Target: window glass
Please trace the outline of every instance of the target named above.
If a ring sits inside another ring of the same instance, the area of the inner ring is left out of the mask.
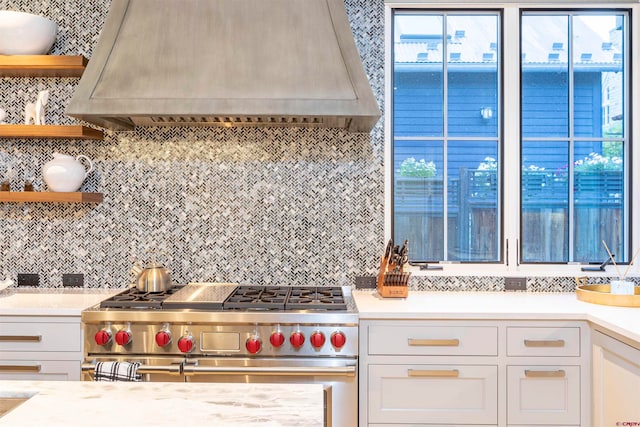
[[[569,91],[567,54],[568,46],[567,38],[568,30],[568,16],[527,16],[522,17],[522,42],[521,50],[522,66],[521,85],[522,133],[523,137],[567,137],[569,130]]]
[[[498,13],[465,13],[457,11],[437,13],[399,12],[394,13],[393,126],[394,201],[393,238],[397,241],[409,240],[412,259],[422,261],[498,261],[500,252],[499,201],[499,66]]]
[[[607,255],[601,243],[604,239],[609,248],[616,256],[617,261],[627,260],[623,257],[625,244],[623,228],[624,216],[623,144],[619,141],[599,142],[595,152],[593,142],[577,142],[574,157],[574,208],[573,218],[575,226],[574,239],[575,259],[587,261],[599,259],[606,259]]]
[[[493,141],[455,140],[448,143],[448,170],[450,171],[448,181],[449,194],[448,207],[448,260],[457,261],[497,261],[499,256],[499,238],[498,183],[498,150],[497,143]]]
[[[569,197],[569,158],[568,147],[566,141],[531,140],[522,143],[521,155],[522,159],[521,172],[521,223],[523,239],[523,246],[524,260],[528,262],[542,262],[552,260],[559,262],[567,262],[569,231],[568,215]]]
[[[417,135],[443,137],[443,53],[445,49],[443,42],[443,16],[417,13],[418,14],[396,14],[394,24],[394,71],[393,75],[394,91],[394,136],[415,136]]]
[[[504,262],[505,249],[502,218],[508,215],[510,222],[506,239],[516,243],[519,263],[601,262],[608,257],[601,242],[605,241],[619,262],[629,261],[629,181],[628,100],[629,63],[627,59],[628,11],[593,9],[567,11],[522,9],[517,24],[503,25],[501,11],[393,9],[392,190],[392,236],[395,241],[409,240],[411,261]],[[520,58],[502,58],[502,39],[520,40]],[[520,74],[507,76],[510,82],[520,82],[520,89],[503,93],[503,68]],[[503,141],[502,130],[505,125],[519,133],[520,140]],[[503,112],[502,101],[521,106],[519,113]],[[521,189],[505,196],[502,179]],[[503,28],[514,28],[512,33],[501,34]]]
[[[599,12],[543,13],[530,12],[522,15],[521,58],[521,101],[522,139],[521,200],[522,262],[593,262],[608,257],[602,241],[617,253],[616,261],[626,260],[624,162],[625,157],[623,41],[625,37],[623,14]]]

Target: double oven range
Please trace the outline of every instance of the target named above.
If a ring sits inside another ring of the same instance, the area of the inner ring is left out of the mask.
[[[92,380],[96,362],[105,361],[140,362],[138,370],[144,381],[247,383],[319,383],[325,385],[326,425],[341,426],[357,426],[358,314],[348,287],[250,286],[227,284],[192,283],[184,286],[176,286],[160,293],[147,293],[130,288],[82,312],[84,344],[83,380]]]

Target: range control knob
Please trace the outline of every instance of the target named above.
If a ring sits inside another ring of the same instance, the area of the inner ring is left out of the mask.
[[[310,341],[312,346],[317,349],[321,348],[325,343],[326,339],[323,333],[319,331],[314,331],[310,337]]]
[[[121,346],[124,346],[128,344],[132,341],[132,337],[130,332],[127,330],[121,329],[116,333],[115,338],[116,343]]]
[[[184,335],[179,339],[177,344],[179,349],[182,353],[187,353],[191,351],[193,349],[194,345],[194,340],[192,336],[190,335]]]
[[[342,348],[346,343],[346,337],[343,332],[337,331],[332,334],[330,339],[332,346],[338,349]]]
[[[301,331],[296,331],[291,334],[291,335],[289,339],[291,345],[295,348],[299,348],[304,344],[305,338]]]
[[[105,345],[111,341],[112,335],[112,334],[110,330],[105,328],[98,331],[94,336],[95,343],[101,346]]]
[[[171,335],[169,331],[167,330],[162,330],[158,332],[157,332],[155,336],[155,340],[158,346],[160,347],[164,347],[170,343],[171,341]]]
[[[270,342],[272,346],[277,348],[282,346],[283,345],[285,341],[285,337],[283,333],[279,331],[276,331],[271,334],[270,338]]]
[[[247,339],[245,345],[246,348],[249,353],[254,354],[258,353],[261,349],[262,344],[261,339],[256,336],[254,336]]]

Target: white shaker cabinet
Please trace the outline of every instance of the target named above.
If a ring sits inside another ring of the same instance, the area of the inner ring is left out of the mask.
[[[423,320],[412,321],[360,320],[360,426],[459,425],[498,425],[498,326],[490,322],[431,321]]]
[[[82,356],[82,333],[80,316],[56,317],[25,316],[0,316],[0,380],[80,380]]]
[[[529,427],[534,426],[590,426],[589,366],[589,330],[586,322],[495,320],[364,320],[360,320],[360,427],[471,426]]]
[[[593,426],[636,425],[640,420],[640,408],[638,392],[640,388],[640,350],[602,333],[594,330],[592,334],[593,358],[593,373],[592,377],[593,397]]]
[[[589,336],[585,325],[570,325],[539,323],[538,324],[514,325],[507,324],[507,425],[571,425],[576,426],[585,425],[587,414],[583,417],[581,403],[588,401],[589,370],[587,362],[589,349],[581,338]]]

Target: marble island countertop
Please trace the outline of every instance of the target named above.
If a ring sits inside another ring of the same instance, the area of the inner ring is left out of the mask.
[[[595,327],[611,332],[631,345],[640,348],[640,308],[616,307],[589,303],[578,300],[575,293],[511,292],[409,292],[408,298],[382,298],[376,291],[353,291],[358,309],[360,319],[423,319],[427,320],[458,319],[523,320],[584,320],[589,322]]]
[[[54,288],[27,288],[23,289],[17,288],[9,288],[0,291],[0,316],[80,316],[82,310],[94,305],[107,298],[122,291],[122,289],[104,289],[98,288],[94,289]]]
[[[259,384],[110,382],[0,381],[0,399],[30,397],[29,399],[0,418],[0,427],[29,427],[36,426],[59,427],[124,427],[241,426],[277,427],[282,426],[319,427],[324,425],[323,386],[319,384]]]

